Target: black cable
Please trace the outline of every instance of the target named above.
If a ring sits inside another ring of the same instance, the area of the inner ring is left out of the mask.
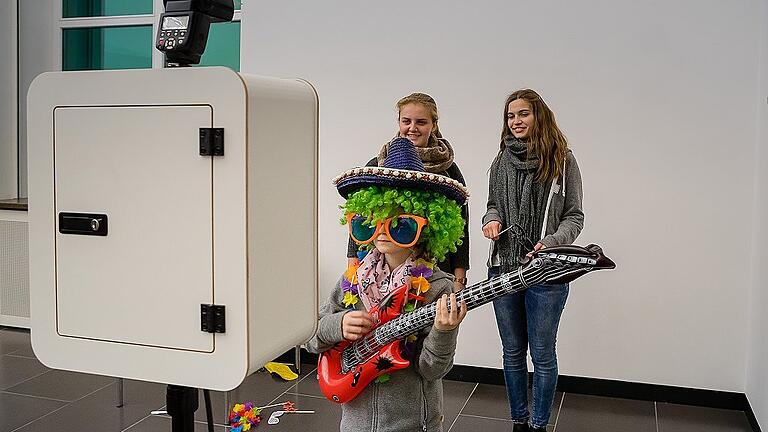
[[[214,432],[214,428],[212,416],[211,402],[209,390],[203,389],[206,412],[208,428],[208,432]]]

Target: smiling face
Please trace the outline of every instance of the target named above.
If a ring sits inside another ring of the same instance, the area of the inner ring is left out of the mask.
[[[531,105],[530,103],[523,99],[515,99],[508,104],[507,111],[507,125],[514,136],[521,141],[527,141],[530,135],[535,120]]]
[[[429,144],[429,139],[436,126],[428,109],[423,105],[416,103],[408,103],[401,108],[399,115],[399,136],[406,138],[413,142],[416,147],[425,147]]]

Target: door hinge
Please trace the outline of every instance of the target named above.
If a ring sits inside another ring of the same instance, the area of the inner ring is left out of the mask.
[[[225,333],[226,328],[225,325],[225,306],[221,305],[207,304],[201,304],[201,331],[211,333]]]
[[[199,128],[200,135],[199,146],[201,156],[224,156],[224,128]]]

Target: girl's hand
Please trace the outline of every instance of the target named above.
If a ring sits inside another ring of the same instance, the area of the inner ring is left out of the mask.
[[[373,327],[373,321],[370,315],[365,311],[352,311],[344,314],[342,321],[342,330],[344,339],[351,341],[358,340],[370,332]]]
[[[348,267],[360,265],[360,260],[356,257],[350,257],[352,258],[348,258]]]
[[[534,247],[532,251],[528,252],[526,256],[530,259],[534,258],[533,257],[533,253],[537,252],[542,249],[546,248],[547,247],[543,244],[539,242]]]
[[[452,330],[459,326],[459,325],[466,315],[467,311],[466,301],[462,301],[459,305],[457,302],[456,295],[452,293],[450,297],[445,294],[437,300],[434,326],[437,330],[446,331]],[[449,312],[447,305],[449,301],[451,307]]]
[[[491,221],[486,224],[482,228],[484,236],[489,239],[494,240],[498,240],[499,236],[499,233],[501,229],[501,223],[498,221]]]

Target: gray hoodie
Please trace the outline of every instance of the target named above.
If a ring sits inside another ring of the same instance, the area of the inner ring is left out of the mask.
[[[342,405],[341,432],[430,431],[442,431],[443,415],[443,393],[442,378],[452,369],[458,332],[458,328],[451,331],[440,331],[431,326],[419,332],[412,361],[409,367],[391,373],[389,381],[382,383],[371,382],[355,399]],[[340,286],[341,278],[320,310],[320,318],[317,332],[306,346],[310,352],[319,353],[327,350],[343,340],[341,323],[344,314],[351,310],[344,307],[342,301],[344,294]],[[435,267],[433,274],[429,279],[430,288],[424,295],[429,303],[444,294],[450,294],[453,290],[453,277]],[[364,310],[362,302],[358,302],[355,309]]]
[[[584,216],[582,205],[583,194],[581,173],[573,153],[568,149],[564,163],[564,173],[563,178],[556,178],[550,185],[544,221],[539,238],[531,240],[540,242],[547,247],[573,243],[583,228]],[[492,221],[499,221],[502,225],[502,229],[507,228],[509,221],[503,221],[497,207],[506,204],[495,202],[495,184],[489,183],[489,196],[487,204],[487,211],[482,220],[483,226]],[[494,247],[489,258],[489,267],[499,265],[496,260],[499,253],[504,255],[505,251],[497,251]],[[493,172],[489,178],[494,178]]]

